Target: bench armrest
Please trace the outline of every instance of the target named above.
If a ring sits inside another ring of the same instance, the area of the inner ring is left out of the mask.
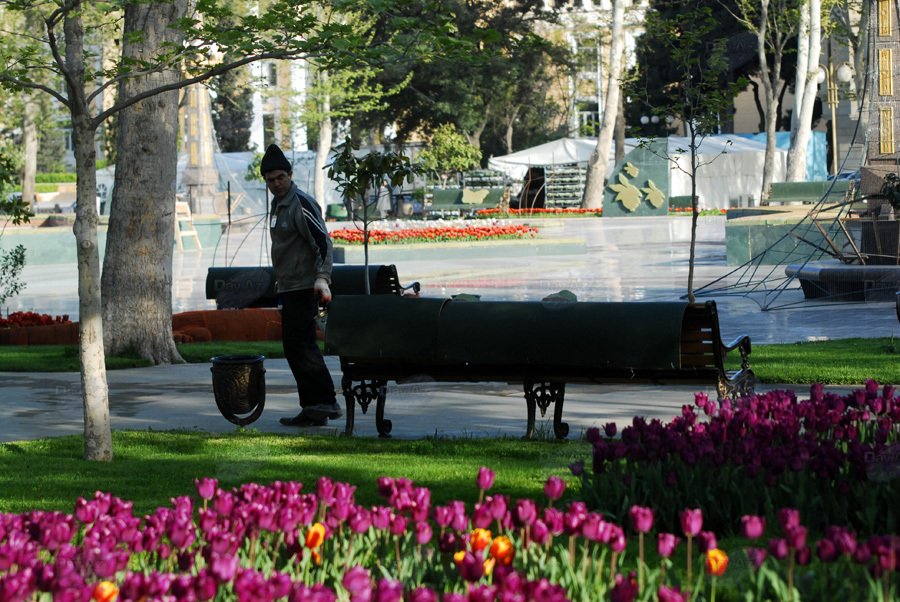
[[[749,355],[751,351],[751,342],[750,337],[746,335],[742,335],[729,344],[722,343],[722,359],[731,351],[738,349],[741,356],[741,370],[749,370]]]

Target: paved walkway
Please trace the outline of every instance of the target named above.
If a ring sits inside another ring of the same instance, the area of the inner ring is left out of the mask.
[[[561,289],[573,290],[581,301],[675,300],[686,291],[691,220],[684,218],[627,218],[619,219],[576,219],[545,223],[542,236],[586,239],[587,254],[538,258],[409,261],[397,265],[403,283],[420,281],[423,295],[444,297],[456,293],[478,293],[483,299],[536,300]],[[489,383],[391,386],[385,416],[392,420],[396,437],[522,435],[525,428],[525,404],[520,387]],[[182,429],[224,433],[236,428],[219,414],[212,393],[210,364],[166,366],[108,372],[113,429]],[[755,344],[835,338],[890,336],[900,329],[891,303],[849,304],[798,308],[761,312],[755,301],[742,297],[717,298],[724,340],[748,333]],[[79,374],[72,373],[33,374],[3,373],[0,365],[0,443],[83,432]],[[700,388],[607,385],[567,387],[564,418],[570,425],[570,439],[589,427],[613,421],[624,427],[636,414],[668,420],[693,400],[693,393]],[[205,296],[205,270],[210,266],[267,264],[265,242],[258,229],[244,230],[224,238],[217,249],[176,253],[174,264],[173,303],[175,312],[215,307]],[[18,309],[77,316],[76,265],[26,267],[24,278],[29,287],[11,306],[11,312]],[[267,397],[264,415],[248,428],[286,433],[299,430],[278,425],[278,417],[297,413],[296,390],[285,360],[266,360]],[[699,223],[695,287],[732,272],[725,264],[724,218],[703,218]],[[361,436],[375,436],[374,416],[356,413],[356,431]],[[343,419],[324,427],[303,430],[323,433],[343,431]],[[338,389],[340,373],[336,358],[327,358]],[[549,418],[538,425],[538,431],[553,436]],[[793,388],[803,396],[808,388],[785,385],[767,388]],[[799,289],[786,294],[802,299]]]

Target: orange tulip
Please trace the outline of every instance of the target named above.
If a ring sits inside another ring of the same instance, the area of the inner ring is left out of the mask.
[[[494,539],[491,545],[490,550],[491,557],[497,560],[502,565],[507,566],[511,564],[515,554],[515,549],[511,541],[508,536],[503,535]]]
[[[108,581],[102,581],[95,586],[92,597],[92,600],[99,602],[113,602],[118,596],[119,590],[115,583]]]
[[[480,528],[473,529],[470,534],[471,538],[471,543],[473,551],[481,551],[490,545],[491,545],[492,537],[491,531]]]
[[[496,559],[492,558],[488,558],[484,563],[484,574],[489,577],[496,563]]]
[[[458,566],[462,563],[465,557],[466,552],[463,550],[457,552],[453,554],[454,561],[457,565]]]
[[[729,560],[727,554],[718,548],[707,551],[706,566],[708,573],[713,576],[720,576],[725,572]]]
[[[305,546],[312,549],[318,548],[323,542],[325,538],[325,527],[320,523],[315,523],[309,530],[306,535]]]

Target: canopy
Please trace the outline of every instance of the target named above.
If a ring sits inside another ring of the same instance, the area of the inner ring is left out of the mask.
[[[703,139],[698,148],[700,167],[697,174],[697,188],[701,206],[711,208],[727,208],[737,199],[760,198],[765,156],[765,136],[760,142],[737,134],[709,136]],[[577,163],[587,163],[597,144],[596,138],[565,138],[507,155],[489,159],[487,167],[504,173],[512,179],[522,180],[529,166],[549,167]],[[819,170],[821,159],[818,146],[824,147],[824,133],[814,131],[809,144],[817,150],[808,153],[809,162],[808,179],[823,179],[824,167]],[[680,166],[688,167],[689,138],[672,136],[668,140],[668,153]],[[689,196],[691,192],[690,176],[674,166],[670,173],[670,196]],[[778,147],[775,157],[772,182],[784,181],[786,170],[786,150]],[[638,145],[639,138],[628,138],[625,142],[626,155]],[[614,166],[614,150],[611,149],[607,173],[612,173]]]

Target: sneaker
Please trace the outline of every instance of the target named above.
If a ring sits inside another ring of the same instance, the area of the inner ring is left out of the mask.
[[[291,417],[282,417],[279,421],[282,425],[289,426],[305,427],[322,426],[327,426],[327,417],[321,417],[308,415],[304,415],[304,411],[295,416]]]

